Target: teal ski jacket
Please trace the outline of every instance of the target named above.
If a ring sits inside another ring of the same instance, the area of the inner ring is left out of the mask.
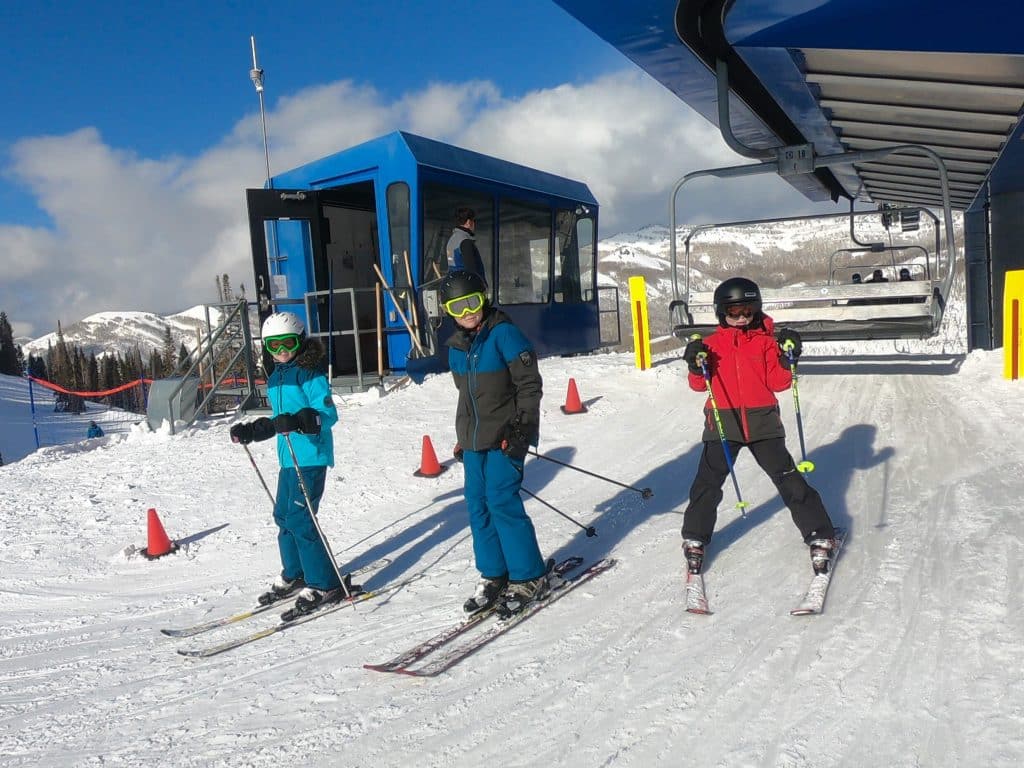
[[[321,431],[319,435],[308,435],[295,432],[289,433],[299,466],[334,466],[334,451],[332,429],[339,419],[327,377],[320,369],[324,356],[323,346],[314,339],[305,339],[300,353],[288,363],[277,363],[267,382],[268,400],[274,416],[284,413],[293,414],[304,408],[314,408],[321,416]],[[277,448],[280,467],[294,467],[284,435],[277,435]]]

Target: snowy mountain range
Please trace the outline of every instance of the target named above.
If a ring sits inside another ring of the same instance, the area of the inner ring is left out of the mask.
[[[690,263],[691,289],[711,290],[726,277],[741,274],[771,288],[827,282],[831,254],[852,245],[848,217],[837,217],[726,226],[714,229],[679,227],[677,244],[680,282],[683,278],[685,238],[692,233]],[[645,277],[652,334],[657,336],[669,333],[668,306],[673,297],[669,228],[655,223],[633,232],[615,234],[598,242],[598,285],[619,287],[620,316],[629,321],[629,278],[638,275]],[[169,327],[176,348],[183,343],[190,349],[196,345],[197,333],[206,331],[205,309],[202,304],[167,317],[143,311],[106,311],[63,326],[64,339],[100,356],[106,352],[125,352],[138,346],[144,355],[162,347],[165,329]],[[883,228],[877,216],[858,219],[857,236],[862,242],[910,243],[934,252],[934,231],[926,220],[919,232],[892,234]],[[56,343],[56,332],[22,343],[25,353],[44,354],[48,344]],[[956,242],[962,243],[962,223],[956,218]],[[211,307],[211,322],[216,326],[220,314]],[[628,328],[622,328],[624,340],[628,342]]]
[[[183,342],[189,350],[197,345],[197,334],[206,334],[206,308],[202,305],[198,305],[182,312],[165,316],[143,311],[108,311],[97,313],[62,327],[65,342],[81,347],[86,355],[93,353],[100,357],[108,353],[125,353],[138,347],[145,357],[154,350],[159,350],[163,347],[165,331],[169,328],[176,350]],[[44,355],[48,346],[57,344],[57,333],[53,332],[22,344],[23,350],[26,354]],[[210,307],[210,321],[215,328],[220,319],[220,310]]]
[[[676,243],[679,291],[684,292],[685,240],[690,235],[690,290],[711,291],[725,278],[737,275],[749,277],[766,289],[827,283],[833,265],[836,279],[848,280],[854,269],[839,269],[841,264],[859,263],[872,264],[887,261],[889,253],[873,254],[851,241],[849,217],[834,217],[724,226],[719,228],[679,227]],[[638,275],[645,277],[652,335],[663,335],[669,332],[668,304],[673,298],[670,233],[666,226],[650,225],[636,232],[617,234],[599,241],[599,285],[618,285],[621,312],[628,318],[628,278]],[[936,232],[926,220],[914,234],[885,230],[877,216],[858,218],[856,233],[858,241],[912,246],[896,255],[895,267],[921,261],[923,257],[921,247],[934,256]],[[962,218],[954,218],[954,237],[962,248]],[[856,253],[843,253],[843,249],[853,249]]]

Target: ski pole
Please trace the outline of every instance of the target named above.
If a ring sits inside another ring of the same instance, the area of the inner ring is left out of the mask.
[[[707,352],[700,352],[696,359],[702,370],[710,403],[711,403],[713,416],[734,487],[736,495],[738,500],[736,506],[741,512],[742,517],[746,517],[746,511],[747,503],[743,500],[735,472],[732,458],[715,398],[713,394],[711,383],[711,373],[707,366]],[[695,334],[690,337],[691,340],[698,340],[702,338],[699,334]]]
[[[543,455],[532,449],[527,452],[539,458],[555,463],[596,478],[601,479],[618,486],[640,493],[643,499],[651,498],[654,494],[650,488],[639,488],[625,484],[596,473],[581,468],[566,462],[564,462],[549,456]]]
[[[332,550],[320,526],[313,508],[310,495],[300,468],[291,442],[289,433],[282,433],[291,457],[297,477],[309,514],[328,555],[332,567],[338,578],[347,600],[353,599],[351,593],[341,574]]]
[[[256,473],[270,500],[272,507],[276,505],[276,501],[267,484],[262,473],[259,468],[247,444],[241,443]]]
[[[555,507],[524,487],[520,486],[522,491],[563,517],[579,527],[586,532],[587,537],[593,537],[597,535],[596,529],[592,526],[586,526],[580,523],[576,520]]]
[[[797,465],[797,469],[802,473],[814,472],[815,464],[807,459],[799,399],[798,382],[796,359],[793,355],[794,344],[791,339],[787,339],[782,346],[789,361],[792,378],[792,388],[802,460]]]

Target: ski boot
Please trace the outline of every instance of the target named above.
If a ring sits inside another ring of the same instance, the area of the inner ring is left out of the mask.
[[[278,576],[271,586],[270,590],[259,595],[257,599],[259,605],[268,605],[281,600],[297,592],[305,587],[305,583],[302,577],[291,580],[286,579],[282,576]]]
[[[326,590],[310,587],[305,587],[299,594],[292,608],[282,615],[282,620],[287,621],[311,613],[329,604],[341,602],[350,596],[354,597],[364,591],[362,585],[351,585],[351,574],[346,574],[344,578],[345,585],[348,589],[347,594],[345,588],[340,586],[334,589]]]
[[[701,573],[705,551],[704,549],[705,545],[702,541],[694,539],[683,539],[683,550],[689,573],[697,576]]]
[[[835,549],[835,539],[830,539],[819,538],[809,541],[811,562],[815,575],[827,574],[830,570],[833,553]]]
[[[489,578],[485,577],[479,582],[473,595],[464,603],[463,608],[465,612],[470,614],[477,613],[491,607],[501,595],[508,583],[507,575],[496,578]]]
[[[496,611],[501,619],[507,619],[522,611],[530,604],[544,599],[550,594],[551,588],[547,572],[538,578],[522,582],[510,582],[497,602]]]

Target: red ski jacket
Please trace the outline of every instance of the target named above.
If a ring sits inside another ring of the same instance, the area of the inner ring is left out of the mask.
[[[762,314],[762,323],[756,328],[721,327],[703,341],[709,349],[708,364],[711,375],[712,392],[718,407],[727,439],[745,443],[785,436],[775,392],[787,390],[792,384],[791,371],[780,363],[780,350],[773,335],[774,323],[770,317]],[[719,440],[710,400],[705,405],[705,422],[704,441]],[[688,385],[695,391],[706,391],[704,375],[689,372]]]

